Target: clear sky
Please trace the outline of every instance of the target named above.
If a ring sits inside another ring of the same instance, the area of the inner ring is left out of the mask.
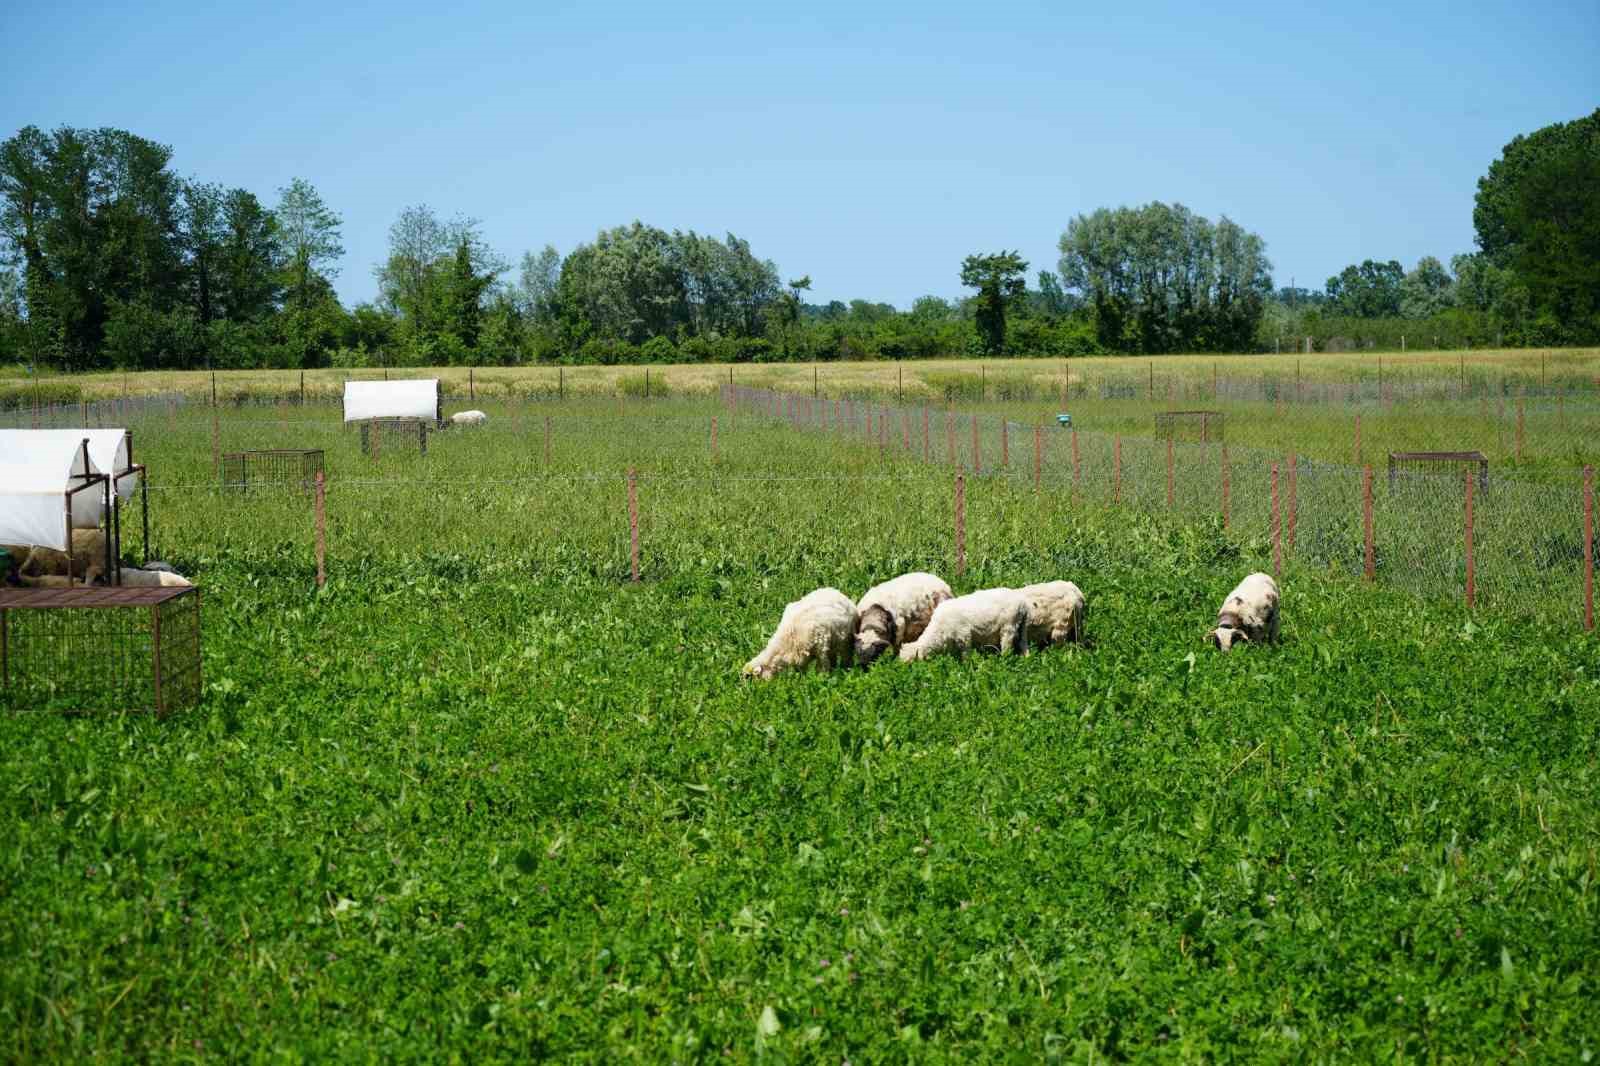
[[[0,137],[26,125],[116,126],[173,146],[178,173],[253,190],[270,206],[291,177],[306,177],[343,217],[346,253],[336,285],[347,304],[372,297],[391,221],[411,203],[481,218],[485,237],[510,261],[551,242],[564,254],[602,228],[630,222],[744,237],[787,278],[810,274],[814,300],[868,298],[907,306],[919,294],[959,295],[958,264],[965,254],[1018,248],[1036,270],[1055,269],[1058,237],[1072,216],[1103,206],[1175,200],[1212,219],[1224,214],[1265,237],[1278,283],[1317,287],[1349,262],[1471,251],[1474,183],[1513,135],[1587,114],[1600,104],[1600,3],[1345,3],[1314,8],[1292,5],[989,3],[508,3],[34,3],[0,0],[6,69],[0,76]]]

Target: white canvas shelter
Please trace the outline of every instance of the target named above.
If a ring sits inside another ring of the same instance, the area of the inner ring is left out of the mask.
[[[75,443],[57,435],[23,431],[0,441],[0,543],[71,550],[66,524],[66,491],[87,484],[82,476],[100,473],[91,455],[86,457],[81,444],[86,434],[80,433]],[[74,528],[93,528],[105,513],[104,483],[98,483],[72,496],[72,516]]]
[[[437,379],[419,379],[421,380],[346,382],[344,394],[344,421],[348,423],[373,419],[402,418],[435,420],[439,412],[439,392]]]
[[[75,447],[88,438],[90,459],[99,471],[114,475],[130,468],[130,439],[126,429],[46,429],[36,430],[0,430],[0,463],[10,454],[12,441],[25,436],[39,439],[58,438]],[[132,499],[138,489],[139,477],[137,472],[129,472],[116,479],[116,491],[119,499],[126,501]]]

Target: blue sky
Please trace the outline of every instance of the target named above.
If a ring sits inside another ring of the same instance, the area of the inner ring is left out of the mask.
[[[0,82],[0,137],[24,125],[118,126],[173,146],[177,172],[254,190],[269,206],[292,176],[308,178],[343,217],[346,253],[336,285],[347,304],[372,297],[391,221],[411,203],[481,218],[486,239],[510,261],[549,242],[565,253],[600,229],[632,221],[744,237],[787,276],[811,275],[814,300],[868,298],[905,305],[921,294],[959,295],[959,260],[971,252],[1018,248],[1036,270],[1055,269],[1057,238],[1073,215],[1100,207],[1174,199],[1213,219],[1224,214],[1266,238],[1278,283],[1319,286],[1348,262],[1471,251],[1474,183],[1511,136],[1591,112],[1600,102],[1600,4],[1343,4],[1338,6],[1147,4],[815,4],[219,3],[25,5],[0,6],[8,69]]]

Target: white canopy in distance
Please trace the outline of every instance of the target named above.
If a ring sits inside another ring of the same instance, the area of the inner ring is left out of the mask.
[[[76,443],[58,435],[15,430],[0,441],[0,543],[71,550],[66,525],[66,491],[84,485],[83,475],[100,473],[91,454],[86,460],[81,444],[88,431],[78,431]],[[94,528],[104,515],[104,487],[99,483],[72,496],[72,519],[74,528]]]
[[[90,457],[99,472],[114,474],[127,470],[130,464],[130,442],[128,430],[119,429],[44,429],[38,430],[0,429],[0,463],[12,452],[11,441],[19,435],[26,435],[39,440],[58,438],[76,447],[87,437]],[[131,499],[137,491],[139,482],[137,473],[127,473],[117,479],[116,488],[118,497],[125,501]]]
[[[390,418],[437,419],[439,411],[438,379],[419,380],[346,382],[344,394],[344,421],[348,423],[375,419]]]

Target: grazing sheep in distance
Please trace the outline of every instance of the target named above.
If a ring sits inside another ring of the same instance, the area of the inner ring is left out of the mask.
[[[936,607],[926,630],[918,640],[903,646],[898,654],[901,661],[916,661],[941,653],[960,655],[970,650],[990,650],[1006,653],[1025,654],[1027,650],[1028,600],[1019,590],[997,587],[944,601]]]
[[[192,585],[191,581],[174,571],[145,568],[124,567],[121,571],[121,584],[125,587],[187,587]]]
[[[483,411],[474,409],[455,413],[446,420],[446,425],[461,426],[479,426],[485,424],[488,420],[487,414]]]
[[[1029,646],[1041,648],[1069,642],[1083,643],[1086,612],[1086,600],[1080,589],[1071,581],[1054,581],[1026,586],[1019,591],[1028,599],[1029,612],[1027,633]]]
[[[913,571],[877,585],[867,591],[856,605],[859,618],[855,642],[855,660],[860,666],[869,666],[886,652],[896,652],[905,644],[917,640],[926,629],[936,607],[953,596],[949,586],[934,574]]]
[[[1219,612],[1217,627],[1207,634],[1207,639],[1224,652],[1228,652],[1236,641],[1258,643],[1276,641],[1279,633],[1279,588],[1274,579],[1265,573],[1256,572],[1249,575],[1229,594]]]
[[[821,588],[786,606],[776,631],[764,649],[743,668],[743,676],[766,680],[782,672],[801,669],[813,664],[823,671],[850,665],[857,618],[854,602],[834,588]]]

